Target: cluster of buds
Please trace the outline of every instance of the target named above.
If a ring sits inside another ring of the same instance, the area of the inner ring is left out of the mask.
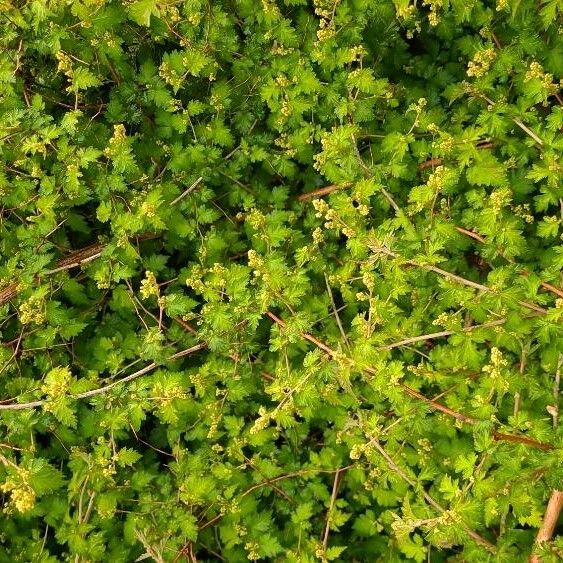
[[[428,15],[428,20],[431,26],[433,27],[437,26],[440,21],[440,18],[438,12],[442,5],[442,0],[424,0],[422,5],[430,7],[430,11]]]
[[[454,313],[450,313],[442,312],[432,321],[432,325],[436,326],[440,326],[449,330],[455,330],[459,329],[459,316]]]
[[[145,278],[141,281],[140,292],[142,299],[146,300],[153,296],[157,298],[160,296],[160,290],[154,274],[152,271],[145,271]]]
[[[284,150],[286,155],[290,157],[294,157],[297,155],[297,151],[291,144],[288,138],[287,134],[284,133],[274,141],[276,145]],[[284,107],[285,102],[283,102],[281,110],[282,114],[284,114]]]
[[[478,78],[484,76],[490,68],[496,57],[495,48],[491,47],[477,52],[474,56],[472,60],[468,63],[467,74],[470,77],[474,77]]]
[[[511,190],[507,187],[503,187],[496,190],[491,193],[489,197],[490,204],[495,212],[496,213],[500,212],[501,209],[510,203],[512,196]]]
[[[493,379],[499,378],[501,376],[503,368],[507,366],[508,362],[503,356],[502,352],[496,347],[492,347],[491,352],[491,356],[489,364],[483,367],[482,371],[489,374],[489,376]]]
[[[10,502],[4,510],[9,513],[14,509],[21,513],[26,513],[34,508],[36,495],[29,483],[29,471],[22,468],[18,468],[17,475],[9,477],[0,487],[3,492],[11,494]]]
[[[439,139],[433,142],[433,146],[437,149],[443,154],[447,154],[451,152],[455,146],[455,140],[453,136],[446,132],[440,134]]]
[[[116,473],[116,469],[114,461],[100,455],[97,460],[97,464],[101,469],[103,477],[109,478],[113,477]]]
[[[441,166],[437,166],[433,173],[431,173],[428,179],[426,185],[433,193],[443,190],[446,182],[448,171],[447,167]]]
[[[183,77],[179,75],[167,62],[162,62],[159,68],[159,76],[169,85],[176,91],[180,88],[183,82]]]
[[[542,86],[546,91],[550,93],[554,93],[558,90],[558,86],[554,82],[554,78],[553,74],[545,72],[541,64],[535,61],[531,62],[527,71],[524,78],[524,82],[528,82],[532,80],[539,80]]]
[[[362,59],[367,53],[367,49],[363,46],[362,45],[358,45],[358,46],[351,47],[349,50],[349,62],[355,62]]]
[[[329,229],[341,229],[342,232],[346,237],[351,238],[355,236],[354,230],[352,229],[342,221],[335,210],[331,208],[323,199],[316,199],[312,201],[316,212],[315,216],[318,218],[325,218],[324,228]]]
[[[42,325],[45,321],[45,303],[43,297],[32,296],[22,303],[19,308],[19,316],[20,322],[24,325],[31,324]]]
[[[266,216],[257,209],[253,209],[246,215],[246,222],[255,230],[260,230],[266,226]]]
[[[108,146],[104,150],[104,155],[109,158],[118,155],[119,149],[123,144],[127,138],[125,127],[123,124],[115,124],[114,127],[113,136],[109,139]]]
[[[160,382],[155,384],[153,391],[155,397],[158,397],[157,401],[160,407],[166,407],[170,405],[174,399],[187,397],[185,392],[184,392],[179,384],[170,385],[166,385]]]
[[[57,70],[63,73],[71,81],[73,77],[73,70],[72,61],[69,55],[68,55],[62,51],[58,51],[55,55],[58,62]]]
[[[258,412],[259,416],[255,421],[250,431],[251,434],[255,434],[265,429],[270,423],[272,419],[272,415],[266,411],[265,407],[260,407]]]
[[[57,367],[53,369],[48,373],[44,383],[41,388],[42,392],[51,398],[56,398],[64,396],[68,390],[72,379],[72,375],[68,366],[63,367]]]
[[[534,223],[534,217],[531,210],[529,202],[528,203],[520,204],[512,207],[512,209],[516,215],[524,219],[526,223]]]
[[[259,544],[256,542],[247,542],[244,547],[247,553],[247,556],[250,561],[255,561],[261,558],[259,551]]]
[[[281,13],[276,3],[270,0],[262,0],[262,7],[265,14],[273,18],[277,18],[280,17]]]
[[[248,250],[248,263],[250,268],[252,268],[255,277],[259,277],[263,274],[264,261],[262,257],[253,249]]]

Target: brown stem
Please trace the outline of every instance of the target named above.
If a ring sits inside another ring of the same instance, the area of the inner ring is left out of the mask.
[[[434,333],[432,333],[411,337],[386,345],[379,347],[383,350],[388,350],[418,342],[425,341],[448,336],[456,334],[456,331],[447,330]],[[470,332],[482,328],[488,328],[502,325],[507,321],[503,318],[479,325],[474,325],[461,329],[461,332]]]
[[[181,194],[170,203],[171,206],[175,205],[190,193],[197,188],[198,185],[203,181],[203,177],[200,176]]]
[[[399,383],[400,387],[410,396],[428,405],[432,408],[462,422],[473,425],[480,421],[469,416],[454,410],[434,400],[428,398],[414,389],[403,383]],[[517,443],[543,450],[551,450],[554,446],[551,444],[543,443],[527,437],[523,436],[502,433],[495,430],[492,433],[495,440]],[[301,333],[301,337],[316,345],[320,349],[324,351],[329,357],[333,358],[337,356],[336,352],[324,343],[307,333]],[[287,324],[269,310],[266,314],[273,322],[284,328]],[[368,367],[361,368],[361,370],[375,376],[377,372],[374,368]],[[355,364],[354,359],[348,358],[351,363]]]
[[[539,546],[543,543],[551,539],[561,512],[563,505],[563,491],[553,490],[547,506],[542,525],[540,528],[536,537],[536,546]],[[536,554],[532,554],[529,559],[529,563],[541,563],[541,558]]]
[[[481,243],[485,243],[485,239],[482,236],[475,232],[464,228],[463,227],[455,226],[456,230],[461,233],[467,236],[476,240]]]
[[[419,170],[423,170],[427,168],[430,168],[442,165],[445,159],[441,158],[433,158],[428,160],[427,160],[418,164],[418,168]]]
[[[297,198],[298,201],[302,202],[306,201],[327,195],[342,188],[350,187],[351,183],[346,183],[344,184],[334,184],[328,185],[306,193],[301,194]]]
[[[427,168],[431,168],[442,165],[445,159],[437,157],[422,162],[418,164],[418,169],[423,170]],[[476,148],[482,150],[494,148],[494,144],[490,142],[483,142],[476,145]]]
[[[54,269],[44,272],[44,275],[50,275],[62,271],[73,269],[89,262],[99,257],[106,245],[100,243],[95,243],[86,247],[71,252],[57,261]],[[20,286],[19,282],[13,282],[0,291],[0,305],[5,304],[16,296],[20,290]],[[150,233],[146,233],[136,237],[140,241],[147,240],[158,236]],[[35,281],[40,279],[36,276]]]
[[[412,487],[417,489],[417,483],[412,480],[408,476],[396,463],[376,439],[370,441],[370,444],[374,446],[386,461],[390,469],[396,473]],[[463,527],[467,534],[477,543],[485,548],[492,553],[496,553],[496,549],[494,545],[471,529],[463,522]],[[441,513],[445,513],[446,509],[443,507],[422,488],[422,494],[427,503]]]
[[[247,489],[241,494],[241,498],[243,498],[256,490],[265,486],[269,486],[273,483],[287,479],[296,477],[300,477],[311,474],[317,474],[319,473],[330,474],[338,472],[343,472],[353,467],[353,464],[335,469],[308,469],[297,471],[271,478],[267,480],[253,485]],[[205,522],[198,527],[198,531],[200,532],[212,525],[223,517],[223,514],[219,514]]]
[[[430,264],[422,264],[412,260],[404,260],[403,264],[409,265],[431,271],[448,279],[453,280],[461,284],[483,292],[494,292],[491,288],[483,284],[478,283]],[[547,312],[543,307],[524,301],[518,299],[518,303],[522,306],[543,315]],[[394,258],[399,258],[398,254],[385,247],[379,246],[373,248],[373,250]]]
[[[486,241],[482,236],[475,232],[462,227],[456,226],[456,230],[461,233],[476,240],[481,243],[485,243]],[[540,284],[544,289],[553,293],[559,297],[563,298],[563,290],[547,282],[541,281]],[[501,252],[501,256],[507,260],[510,264],[515,264],[515,262],[509,258],[505,257]],[[526,270],[521,271],[521,275],[525,276],[529,276],[531,274]]]

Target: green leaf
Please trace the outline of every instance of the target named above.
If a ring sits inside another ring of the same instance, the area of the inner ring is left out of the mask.
[[[507,184],[506,171],[503,165],[492,155],[486,151],[479,151],[478,155],[472,165],[468,168],[466,173],[467,179],[472,185],[487,186],[504,186]]]
[[[130,18],[138,24],[147,27],[150,25],[151,16],[160,17],[160,12],[158,8],[158,4],[156,0],[136,0],[127,7]]]

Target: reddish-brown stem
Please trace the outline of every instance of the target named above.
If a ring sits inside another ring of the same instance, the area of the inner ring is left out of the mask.
[[[422,162],[418,164],[418,169],[423,170],[427,168],[431,168],[442,165],[445,159],[437,157]],[[494,148],[494,144],[490,142],[482,142],[484,143],[477,144],[475,148],[482,150]]]
[[[486,241],[482,236],[475,232],[462,227],[456,226],[456,230],[461,233],[476,240],[481,243],[485,243]],[[541,287],[553,293],[559,297],[563,298],[563,290],[547,282],[541,281],[540,283]],[[521,271],[521,275],[528,276],[531,274],[528,271],[524,270]],[[505,258],[509,263],[514,264],[514,261],[510,260],[509,258]]]
[[[539,546],[543,543],[551,539],[559,518],[563,505],[563,491],[557,490],[553,490],[553,491],[548,502],[543,521],[536,537],[536,545]],[[532,554],[529,559],[529,563],[540,563],[541,559],[537,554]]]
[[[485,239],[480,235],[470,230],[466,229],[462,227],[456,226],[456,230],[462,234],[474,239],[481,243],[485,243]]]
[[[86,247],[71,252],[57,261],[54,268],[44,273],[46,275],[53,274],[62,271],[70,270],[85,264],[99,257],[106,246],[101,243],[95,243]],[[5,304],[16,296],[21,288],[19,282],[13,282],[0,291],[0,305]],[[150,233],[146,233],[137,237],[137,241],[147,240],[155,237],[156,235]],[[38,281],[39,277],[35,279]]]
[[[427,160],[418,164],[418,169],[421,170],[425,170],[423,169],[439,166],[444,162],[444,158],[434,158]]]
[[[464,423],[474,425],[479,421],[462,413],[454,410],[434,400],[430,399],[404,383],[399,383],[400,387],[410,396],[426,404],[432,408]],[[553,449],[553,445],[540,442],[528,437],[502,433],[495,430],[492,434],[495,440],[504,441],[521,444],[544,450],[549,450]],[[314,344],[332,358],[336,357],[336,352],[324,343],[307,333],[301,333],[301,337]],[[286,323],[269,310],[266,314],[271,320],[282,328],[286,327]],[[365,367],[361,370],[372,375],[378,374],[376,370],[370,367]],[[348,358],[350,362],[355,363],[352,359]]]
[[[348,187],[352,184],[348,183],[346,184],[334,184],[328,185],[306,193],[301,194],[297,198],[298,201],[302,202],[306,201],[327,195],[342,188]]]

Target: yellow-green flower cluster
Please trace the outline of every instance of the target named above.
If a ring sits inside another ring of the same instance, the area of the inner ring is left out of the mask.
[[[45,322],[45,302],[42,297],[32,296],[22,303],[19,308],[19,316],[20,322],[24,325],[33,324],[40,325]]]
[[[58,51],[55,55],[58,62],[57,69],[58,71],[63,73],[71,81],[73,77],[73,72],[72,61],[70,57],[63,51]]]
[[[534,222],[534,217],[531,212],[530,203],[521,204],[511,207],[515,214],[524,219],[525,222],[530,224]]]
[[[494,211],[497,213],[504,207],[509,204],[512,198],[512,193],[509,187],[503,187],[496,190],[491,193],[489,197],[489,201]]]
[[[177,74],[175,70],[166,62],[162,62],[159,68],[159,75],[167,84],[171,86],[176,90],[178,90],[182,84],[183,80],[183,77]]]
[[[429,190],[433,192],[438,192],[444,188],[447,176],[447,168],[441,165],[437,166],[433,173],[431,173],[428,179],[426,184]]]
[[[454,313],[450,313],[442,312],[431,322],[435,326],[440,326],[448,330],[458,330],[460,326],[460,320],[459,315]]]
[[[18,467],[17,475],[8,477],[6,481],[0,486],[0,490],[11,495],[10,502],[5,509],[6,512],[12,512],[14,509],[20,513],[24,513],[28,512],[34,508],[36,496],[34,491],[28,482],[29,478],[29,471]]]
[[[118,152],[119,147],[125,142],[127,137],[125,127],[123,124],[115,124],[113,128],[113,136],[109,139],[108,146],[104,150],[104,155],[107,157],[111,157],[115,156]]]
[[[141,282],[140,292],[142,299],[146,300],[153,296],[157,298],[160,296],[160,292],[159,287],[154,274],[152,271],[145,271],[145,278]]]
[[[495,48],[491,47],[479,51],[475,54],[472,60],[468,63],[467,74],[470,77],[474,77],[478,78],[484,76],[489,70],[496,57]]]
[[[545,72],[541,64],[536,61],[531,62],[527,71],[524,78],[524,82],[528,82],[535,79],[540,81],[543,88],[551,93],[557,91],[557,85],[553,83],[554,79],[553,74]]]
[[[430,8],[430,11],[428,15],[428,20],[431,26],[434,27],[438,25],[440,21],[439,13],[438,12],[442,5],[442,0],[424,0],[422,5]]]
[[[68,366],[58,367],[51,370],[47,375],[41,389],[49,398],[58,398],[66,394],[72,380],[72,375]]]
[[[491,378],[494,379],[501,377],[502,371],[508,364],[508,361],[504,357],[501,351],[496,347],[492,347],[490,359],[490,363],[486,365],[482,368],[483,372],[488,373]]]

